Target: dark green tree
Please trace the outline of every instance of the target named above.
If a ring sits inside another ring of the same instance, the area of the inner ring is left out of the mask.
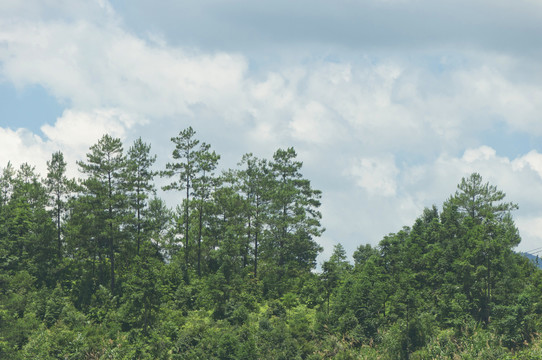
[[[13,182],[15,175],[15,170],[11,162],[7,162],[9,163],[2,169],[2,175],[0,178],[0,206],[6,206],[12,194],[13,188]]]
[[[473,173],[467,178],[463,178],[455,194],[448,201],[451,205],[456,207],[463,216],[462,223],[466,229],[466,251],[465,256],[472,268],[470,278],[474,281],[470,287],[476,291],[471,297],[475,307],[481,310],[476,315],[487,324],[490,318],[492,303],[492,292],[496,280],[493,275],[495,267],[506,267],[506,265],[500,262],[507,253],[511,252],[513,247],[517,246],[520,241],[519,233],[510,215],[511,211],[518,208],[517,204],[503,201],[506,195],[495,186],[484,183],[482,178],[478,173]],[[481,286],[482,282],[485,286]]]
[[[0,179],[0,223],[4,225],[0,227],[0,262],[3,267],[6,266],[9,260],[10,252],[10,243],[8,239],[9,235],[9,231],[7,225],[10,220],[11,216],[8,205],[12,197],[15,174],[15,170],[9,161],[8,164],[2,169],[2,173]]]
[[[204,224],[208,224],[209,206],[209,202],[213,190],[218,184],[218,180],[214,173],[218,163],[220,156],[213,151],[210,151],[210,144],[202,143],[200,147],[195,153],[195,163],[196,169],[193,181],[194,197],[198,219],[197,238],[197,275],[201,278],[202,236],[203,238]]]
[[[355,250],[353,255],[354,263],[355,266],[363,266],[368,259],[375,255],[379,255],[379,253],[377,249],[372,247],[370,244],[364,244],[366,245],[361,245]]]
[[[327,312],[329,315],[330,300],[331,294],[339,284],[340,281],[345,278],[348,273],[351,269],[351,265],[347,260],[346,252],[343,246],[339,243],[334,246],[334,249],[330,259],[322,264],[322,272],[321,276],[326,290]]]
[[[279,294],[289,286],[281,283],[284,279],[293,278],[304,272],[310,271],[316,264],[316,256],[322,249],[313,238],[320,236],[323,230],[320,224],[321,215],[319,211],[321,192],[312,188],[309,180],[303,178],[301,172],[302,162],[296,160],[297,155],[293,147],[285,150],[281,149],[277,150],[273,156],[273,160],[270,166],[273,178],[270,193],[270,203],[268,209],[268,235],[265,246],[265,256],[267,264],[274,268],[268,272],[274,274],[275,279],[269,278],[268,284],[281,284],[276,290]]]
[[[173,213],[167,206],[164,200],[154,196],[149,202],[145,222],[145,230],[152,244],[151,248],[155,249],[157,255],[164,256],[168,253],[167,257],[170,257],[170,245],[171,239],[167,236],[171,233],[172,225]]]
[[[23,163],[11,179],[11,184],[7,185],[10,193],[8,201],[2,207],[2,216],[5,221],[2,225],[1,252],[2,264],[5,269],[16,271],[24,269],[37,278],[40,285],[45,283],[49,285],[59,257],[55,256],[53,231],[54,226],[46,209],[47,201],[47,193],[32,165]]]
[[[52,208],[52,214],[55,222],[57,235],[57,248],[59,259],[62,255],[62,250],[63,234],[62,223],[63,217],[66,211],[66,203],[68,197],[74,188],[74,182],[69,180],[66,176],[66,163],[62,152],[59,151],[52,154],[51,160],[47,162],[48,171],[45,183],[49,196],[49,204]]]
[[[244,155],[239,165],[243,167],[237,174],[239,190],[245,200],[246,204],[245,210],[246,216],[247,248],[249,243],[253,244],[252,248],[253,252],[253,267],[254,277],[258,279],[259,247],[267,220],[268,208],[270,201],[270,188],[272,179],[270,170],[266,160],[256,158],[253,154],[249,153]]]
[[[186,268],[189,263],[190,239],[190,226],[189,215],[191,191],[192,183],[196,175],[197,171],[196,159],[198,150],[197,147],[200,141],[194,138],[196,133],[191,126],[180,132],[178,136],[170,138],[175,145],[172,155],[174,162],[168,162],[166,165],[166,170],[161,172],[161,176],[174,179],[170,184],[163,187],[164,190],[187,191],[183,202],[184,214],[184,251]]]
[[[217,271],[222,272],[227,282],[231,283],[234,279],[239,280],[241,276],[246,275],[244,271],[249,261],[247,248],[248,242],[245,231],[245,219],[246,203],[237,190],[238,186],[236,177],[234,171],[226,171],[220,178],[220,186],[216,188],[213,194],[213,202],[212,215],[209,219],[209,232],[211,243],[208,245],[211,250],[208,264],[209,270],[213,273]]]
[[[140,255],[140,248],[143,235],[144,225],[145,220],[144,217],[148,198],[155,192],[153,180],[156,172],[151,169],[157,157],[150,154],[151,145],[143,142],[141,138],[137,138],[127,152],[126,172],[124,175],[126,189],[128,193],[128,197],[131,210],[134,216],[134,221],[136,244],[136,254]]]
[[[120,139],[105,135],[96,144],[90,147],[86,162],[80,161],[78,163],[81,172],[87,176],[83,181],[86,194],[93,199],[94,207],[91,215],[96,219],[102,220],[96,230],[98,237],[105,239],[110,264],[110,292],[115,293],[115,256],[122,234],[122,228],[126,211],[126,195],[124,191],[126,159],[123,153],[123,147]]]
[[[457,206],[460,211],[480,224],[484,220],[494,218],[500,220],[512,211],[518,209],[518,205],[510,202],[503,202],[506,195],[495,186],[488,183],[484,183],[481,175],[477,173],[473,173],[467,178],[462,178],[455,195],[451,197],[448,201]]]

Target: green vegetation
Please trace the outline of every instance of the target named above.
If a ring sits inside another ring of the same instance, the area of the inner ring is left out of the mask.
[[[541,359],[542,343],[536,335],[542,328],[542,275],[534,264],[512,250],[521,240],[510,213],[518,206],[505,201],[505,194],[475,174],[462,180],[457,190],[441,207],[426,208],[413,225],[385,236],[377,247],[361,244],[349,263],[343,246],[336,245],[332,256],[315,272],[317,254],[322,250],[315,240],[323,231],[319,209],[321,195],[302,174],[294,149],[278,149],[271,159],[260,159],[251,154],[243,155],[237,169],[217,172],[220,156],[196,138],[192,127],[173,138],[172,160],[161,172],[155,171],[151,146],[139,139],[125,152],[121,141],[105,134],[90,150],[85,160],[78,163],[82,178],[68,180],[63,153],[53,153],[44,179],[27,163],[16,169],[9,163],[1,170],[0,187],[0,359],[484,359]],[[159,175],[168,181],[164,189],[178,194],[179,204],[171,210],[156,194],[154,179]]]

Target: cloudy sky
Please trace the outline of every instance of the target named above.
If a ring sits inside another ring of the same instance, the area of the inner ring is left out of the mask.
[[[222,156],[222,168],[233,167],[247,151],[269,159],[277,148],[294,146],[304,164],[303,173],[323,195],[323,224],[327,230],[319,241],[325,249],[320,261],[328,257],[334,244],[341,242],[350,254],[361,244],[377,244],[384,235],[411,224],[426,206],[441,205],[455,190],[461,179],[475,171],[507,193],[508,199],[520,205],[514,216],[523,239],[518,249],[524,251],[542,246],[542,2],[536,0],[259,0],[163,0],[0,0],[0,166],[30,162],[43,174],[52,151],[63,150],[72,176],[78,176],[75,164],[105,132],[123,139],[128,147],[137,136],[150,143],[158,157],[157,168],[165,165],[173,148],[169,139],[189,125]]]

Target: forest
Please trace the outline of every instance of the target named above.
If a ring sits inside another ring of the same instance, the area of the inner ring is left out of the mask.
[[[317,240],[324,230],[321,224],[321,194],[302,174],[302,164],[293,148],[278,149],[269,160],[245,153],[235,169],[220,170],[220,156],[189,127],[171,139],[171,161],[162,169],[156,169],[151,145],[139,138],[125,150],[122,140],[105,134],[77,164],[80,178],[68,179],[63,152],[54,152],[47,164],[47,174],[38,174],[32,165],[2,164],[0,182],[0,359],[537,359],[542,358],[542,281],[541,270],[513,249],[522,241],[511,214],[519,206],[507,200],[504,192],[474,173],[460,180],[456,192],[445,199],[441,207],[429,204],[413,223],[383,237],[378,246],[360,243],[350,260],[341,244],[336,245],[331,256],[317,267],[317,255],[323,250]],[[173,207],[157,196],[157,178],[166,183],[163,190],[178,200]]]

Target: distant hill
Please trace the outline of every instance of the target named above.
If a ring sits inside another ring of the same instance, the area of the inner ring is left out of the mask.
[[[536,255],[530,254],[531,253],[522,252],[520,254],[526,257],[532,261],[536,264],[538,268],[542,269],[542,258],[540,258]]]

